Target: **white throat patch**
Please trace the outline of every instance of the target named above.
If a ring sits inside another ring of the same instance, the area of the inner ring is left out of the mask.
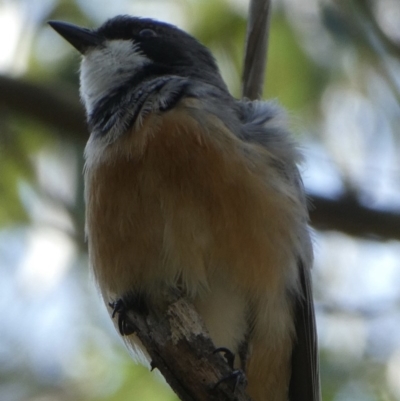
[[[91,114],[96,103],[108,94],[114,89],[122,85],[139,69],[151,61],[137,48],[139,46],[128,40],[112,40],[105,42],[103,46],[89,51],[83,57],[80,72],[80,95],[88,114]]]

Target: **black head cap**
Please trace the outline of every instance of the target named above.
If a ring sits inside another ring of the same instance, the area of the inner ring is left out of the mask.
[[[115,39],[131,40],[139,44],[141,49],[145,55],[153,61],[175,65],[185,65],[189,66],[200,62],[217,69],[215,61],[209,50],[199,42],[192,36],[170,24],[146,18],[141,18],[126,16],[118,16],[109,20],[97,30],[98,34],[110,40]]]

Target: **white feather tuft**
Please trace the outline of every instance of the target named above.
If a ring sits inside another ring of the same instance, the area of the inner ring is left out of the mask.
[[[80,78],[80,95],[89,116],[97,102],[130,79],[138,69],[151,61],[140,51],[137,44],[127,40],[113,40],[107,42],[101,47],[97,47],[85,54],[81,63]]]

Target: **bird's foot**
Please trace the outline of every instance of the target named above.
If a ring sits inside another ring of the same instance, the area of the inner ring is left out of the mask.
[[[218,381],[213,387],[215,390],[222,382],[227,382],[232,384],[232,391],[235,392],[238,387],[238,386],[243,385],[245,388],[247,384],[247,380],[246,375],[243,370],[239,369],[234,369],[229,375],[225,376],[219,380]]]
[[[118,327],[119,331],[122,336],[126,336],[135,333],[135,328],[129,321],[127,314],[128,309],[122,298],[121,298],[113,302],[108,303],[109,307],[113,310],[111,316],[113,319],[117,314],[118,323]]]
[[[232,370],[232,372],[226,376],[222,378],[213,386],[215,390],[221,383],[226,382],[233,383],[233,391],[234,393],[238,385],[242,385],[247,386],[247,379],[245,374],[243,370],[239,369],[235,369],[234,366],[235,355],[232,351],[227,348],[223,347],[218,347],[220,348],[215,349],[213,353],[222,353],[224,358],[226,359],[227,363]]]

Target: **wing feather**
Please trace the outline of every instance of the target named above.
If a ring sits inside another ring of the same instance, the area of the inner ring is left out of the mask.
[[[314,309],[311,284],[310,271],[300,263],[299,266],[299,274],[301,294],[298,295],[295,302],[294,313],[296,333],[297,338],[292,353],[292,371],[289,389],[289,401],[318,401],[321,399],[320,392],[318,355],[317,338]]]

